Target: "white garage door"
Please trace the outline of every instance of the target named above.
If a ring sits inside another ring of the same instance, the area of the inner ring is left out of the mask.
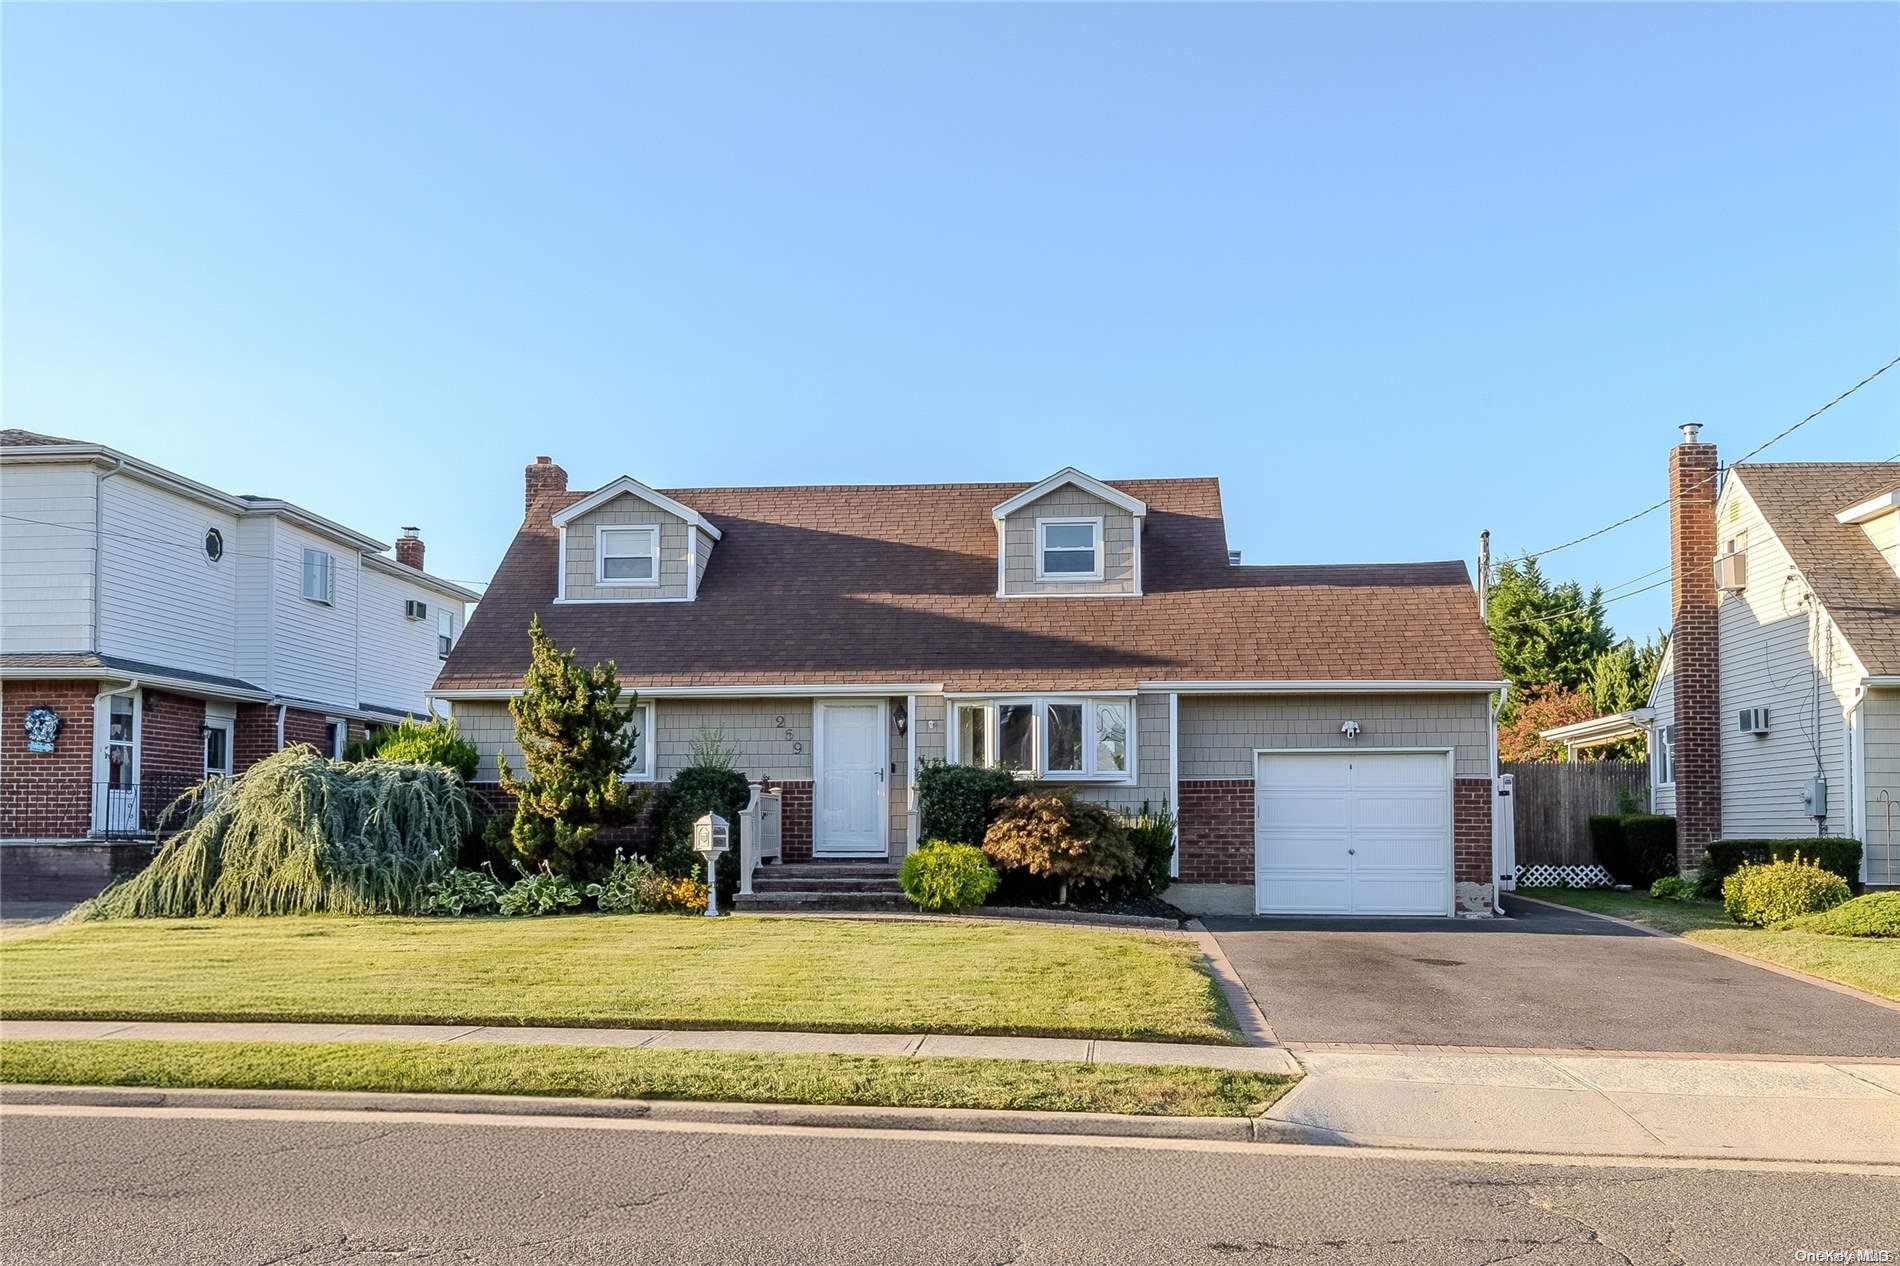
[[[1338,753],[1263,753],[1256,760],[1256,908],[1259,913],[1451,914],[1452,876],[1449,757],[1441,753],[1342,752]]]

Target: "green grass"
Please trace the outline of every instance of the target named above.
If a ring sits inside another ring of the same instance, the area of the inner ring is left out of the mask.
[[[528,1095],[570,1097],[1100,1112],[1204,1116],[1245,1116],[1285,1092],[1290,1077],[1192,1068],[969,1059],[754,1054],[588,1047],[413,1043],[324,1043],[0,1040],[0,1080],[6,1083]]]
[[[1644,894],[1598,889],[1526,888],[1523,895],[1597,913],[1608,914],[1692,940],[1780,965],[1900,1001],[1900,939],[1832,936],[1806,931],[1744,928],[1731,921],[1719,903],[1703,901],[1677,902],[1655,899]]]
[[[1157,934],[968,921],[578,916],[529,920],[308,916],[258,919],[132,920],[80,924],[0,944],[0,1014],[11,1018],[390,1022],[1015,1034],[1240,1043],[1232,1018],[1192,939]]]

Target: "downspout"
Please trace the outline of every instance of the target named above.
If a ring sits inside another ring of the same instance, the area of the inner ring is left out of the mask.
[[[1864,820],[1866,809],[1858,790],[1862,783],[1864,760],[1861,743],[1857,741],[1857,714],[1865,699],[1869,685],[1864,678],[1855,688],[1844,710],[1844,741],[1843,762],[1847,811],[1847,835],[1862,842],[1861,883],[1867,882],[1869,870],[1866,835],[1867,824]]]
[[[277,705],[277,717],[275,725],[275,750],[281,752],[284,746],[287,704],[280,701]]]
[[[122,473],[125,466],[125,458],[116,458],[114,468],[98,476],[95,482],[94,531],[90,625],[91,633],[89,650],[94,654],[100,654],[100,617],[102,589],[103,513],[103,485],[106,480]]]

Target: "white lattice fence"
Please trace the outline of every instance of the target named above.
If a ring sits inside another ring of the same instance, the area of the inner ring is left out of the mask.
[[[1517,884],[1521,887],[1541,887],[1606,888],[1615,885],[1612,876],[1602,866],[1593,864],[1561,865],[1536,864],[1517,867]]]

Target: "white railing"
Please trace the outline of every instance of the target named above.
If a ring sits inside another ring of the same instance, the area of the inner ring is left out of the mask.
[[[759,865],[766,860],[776,862],[781,859],[781,794],[775,791],[767,791],[761,782],[751,782],[749,803],[740,815],[740,869],[738,894],[751,896],[753,876]]]

